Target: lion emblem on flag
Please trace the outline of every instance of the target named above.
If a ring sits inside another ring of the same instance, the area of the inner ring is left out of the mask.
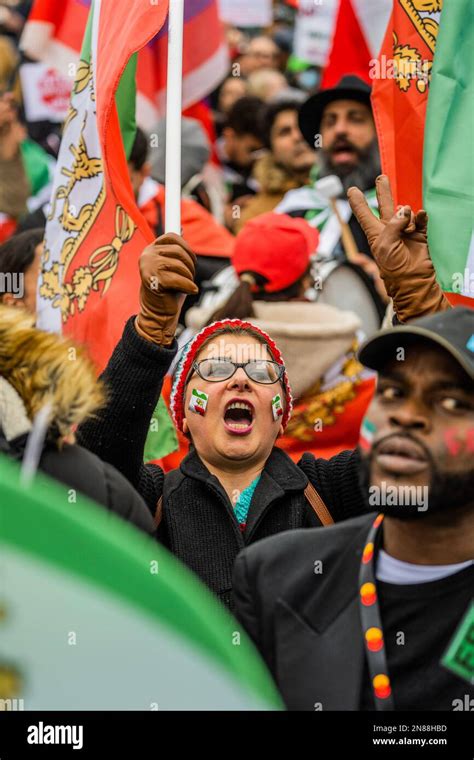
[[[397,33],[393,32],[393,56],[396,69],[396,81],[402,93],[408,91],[413,83],[419,93],[424,93],[429,85],[439,25],[439,20],[443,0],[399,0],[399,2],[423,41],[431,52],[431,58],[424,58],[421,52],[414,46],[400,42]]]
[[[113,238],[92,252],[87,262],[73,269],[75,254],[89,233],[105,202],[105,188],[102,157],[95,110],[94,78],[91,63],[81,59],[77,72],[72,94],[70,107],[65,123],[58,162],[62,169],[55,182],[48,216],[39,292],[42,297],[51,301],[53,307],[59,309],[63,323],[77,311],[82,312],[92,291],[106,292],[117,268],[120,250],[132,236],[135,229],[134,223],[121,207],[117,205],[115,213],[115,234]]]

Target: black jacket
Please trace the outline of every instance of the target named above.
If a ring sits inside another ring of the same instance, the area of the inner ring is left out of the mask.
[[[60,450],[46,443],[39,464],[39,469],[47,475],[65,485],[69,491],[74,490],[148,534],[154,536],[156,532],[153,520],[143,500],[122,474],[109,464],[102,461],[90,451],[78,445],[65,444]],[[0,449],[18,461],[22,460],[26,443],[26,435],[7,444],[0,431]],[[67,493],[72,509],[75,502],[74,494]]]
[[[359,611],[358,578],[361,556],[370,525],[375,515],[371,514],[347,521],[339,525],[308,531],[295,531],[273,537],[245,550],[236,560],[234,572],[234,592],[235,614],[262,654],[289,709],[314,711],[318,702],[324,710],[358,710],[364,667],[364,648]],[[315,568],[315,563],[320,561],[323,565]]]
[[[50,449],[45,451],[40,461],[40,469],[47,474],[66,485],[68,489],[74,489],[101,505],[107,510],[148,534],[154,536],[156,532],[154,522],[142,498],[121,473],[108,463],[102,461],[90,451],[78,445],[65,445],[61,451]]]
[[[362,555],[375,512],[327,528],[288,532],[268,539],[244,550],[236,559],[234,573],[234,594],[235,614],[266,660],[287,706],[290,710],[374,710],[375,706],[365,654],[365,644],[360,612],[359,575]],[[474,688],[442,665],[442,658],[472,600],[473,567],[469,567],[460,572],[436,581],[408,585],[376,581],[395,710],[446,710],[474,694]],[[406,636],[406,646],[399,646],[398,636],[402,631]]]
[[[146,341],[136,333],[132,318],[128,323],[102,377],[108,388],[109,403],[105,409],[79,429],[80,442],[121,471],[144,498],[153,515],[159,498],[163,494],[163,519],[159,534],[160,540],[185,563],[227,604],[231,603],[232,569],[235,558],[244,546],[281,531],[319,525],[318,520],[309,506],[303,492],[309,480],[319,492],[336,522],[360,513],[365,509],[358,485],[358,454],[348,450],[329,460],[317,459],[307,453],[296,466],[285,453],[275,447],[267,461],[250,506],[246,531],[242,535],[227,495],[216,478],[212,476],[193,449],[184,460],[179,469],[166,475],[157,465],[143,465],[143,451],[152,413],[156,405],[165,374],[176,353],[176,345],[165,349]]]

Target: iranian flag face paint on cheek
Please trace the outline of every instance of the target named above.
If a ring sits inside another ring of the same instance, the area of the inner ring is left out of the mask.
[[[273,418],[275,421],[283,417],[283,412],[282,399],[280,394],[278,394],[273,397],[271,404]]]
[[[363,451],[368,452],[371,450],[376,431],[376,427],[374,423],[370,421],[366,416],[362,422],[360,431],[359,444]]]
[[[202,391],[196,390],[198,389],[193,389],[191,395],[189,406],[189,410],[201,416],[204,416],[206,412],[208,401],[208,394]]]

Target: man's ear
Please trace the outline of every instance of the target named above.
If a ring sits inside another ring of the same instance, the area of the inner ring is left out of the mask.
[[[284,429],[282,424],[280,424],[279,429],[279,434],[277,435],[282,436],[284,435]]]
[[[185,417],[183,420],[183,422],[182,431],[185,436],[189,431],[188,423],[187,422]]]

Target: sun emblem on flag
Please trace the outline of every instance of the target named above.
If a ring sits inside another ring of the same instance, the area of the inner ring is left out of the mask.
[[[125,243],[129,241],[135,230],[135,224],[121,206],[117,205],[115,211],[115,233],[112,239],[92,252],[87,262],[73,268],[75,254],[90,231],[105,202],[105,190],[102,157],[96,123],[94,81],[91,63],[81,60],[79,64],[68,114],[66,120],[58,163],[62,166],[61,179],[57,179],[53,190],[45,241],[39,294],[52,302],[53,307],[60,309],[63,322],[77,312],[82,312],[92,291],[100,291],[102,296],[108,289],[118,265],[120,251]],[[51,256],[52,246],[56,249],[60,244],[60,256]],[[82,120],[78,119],[78,114],[84,114]]]
[[[401,91],[405,92],[409,90],[413,81],[418,92],[423,94],[429,85],[439,25],[439,19],[443,0],[399,0],[400,4],[410,19],[416,30],[431,52],[431,59],[424,58],[416,47],[406,44],[400,43],[397,33],[393,32],[393,56],[396,72],[395,79]]]

